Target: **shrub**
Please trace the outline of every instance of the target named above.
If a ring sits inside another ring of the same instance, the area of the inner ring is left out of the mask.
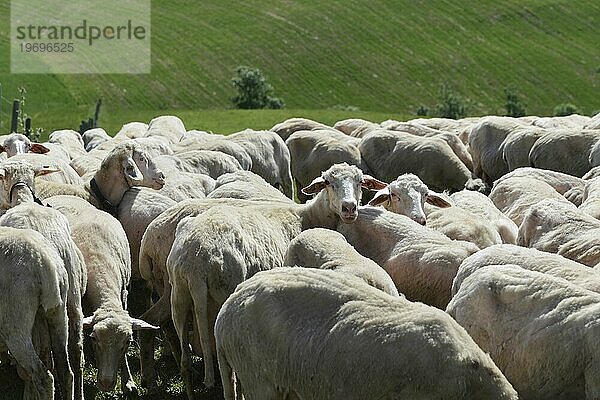
[[[505,108],[506,110],[506,116],[513,117],[520,117],[525,116],[525,109],[526,105],[519,99],[519,95],[513,87],[506,87],[504,91],[506,98]]]
[[[232,100],[235,107],[241,109],[262,109],[264,108],[279,109],[284,107],[284,102],[281,98],[273,97],[273,88],[262,74],[259,69],[242,66],[238,66],[235,71],[235,75],[232,79],[232,84],[237,91],[237,95]]]
[[[435,115],[439,117],[447,118],[456,119],[462,118],[466,116],[465,106],[462,98],[458,94],[454,92],[446,85],[442,85],[440,92],[440,102],[435,107]]]
[[[573,114],[578,114],[579,112],[578,108],[574,105],[570,103],[564,103],[556,106],[553,111],[553,115],[556,116],[567,116]]]
[[[425,105],[421,104],[417,109],[416,111],[416,115],[419,116],[426,116],[429,114],[429,110]]]

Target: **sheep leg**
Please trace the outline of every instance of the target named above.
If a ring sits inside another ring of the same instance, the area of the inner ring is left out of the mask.
[[[143,314],[140,318],[149,323],[160,326],[171,347],[175,360],[179,363],[179,340],[172,326],[171,315],[171,304],[170,300],[171,294],[170,286],[155,304]],[[140,342],[140,364],[143,384],[149,391],[153,391],[157,390],[156,381],[156,372],[154,366],[154,345],[155,333],[151,330],[142,330],[139,332]],[[173,351],[174,347],[177,351]]]
[[[66,308],[60,306],[53,309],[46,311],[46,317],[48,324],[48,330],[50,337],[55,368],[58,378],[57,379],[63,399],[73,399],[74,394],[73,389],[74,377],[70,365],[67,348],[68,344],[68,322]]]
[[[134,381],[133,381],[128,363],[127,352],[124,353],[121,365],[121,386],[123,393],[127,396],[136,396],[138,393],[138,391]]]
[[[9,350],[17,363],[19,368],[19,374],[25,381],[25,398],[30,398],[44,400],[53,400],[54,396],[54,379],[37,355],[35,349],[34,345],[30,337],[9,337],[6,342]]]
[[[214,368],[214,359],[212,341],[210,329],[211,324],[209,320],[208,303],[208,290],[206,282],[202,281],[191,282],[194,287],[189,291],[193,299],[196,322],[203,354],[205,375],[204,380],[204,384],[207,388],[211,388],[215,385]]]
[[[68,350],[74,377],[74,400],[83,400],[84,396],[83,391],[83,371],[84,365],[83,342],[83,328],[81,306],[81,298],[76,299],[72,302],[68,302],[67,307],[68,307],[69,327],[69,331]]]
[[[189,400],[193,400],[194,396],[193,392],[192,379],[193,374],[189,338],[189,332],[188,328],[192,307],[192,299],[190,295],[189,290],[185,287],[174,286],[171,291],[172,317],[179,340],[181,349],[181,361],[180,365],[182,377],[185,383],[187,395]]]
[[[222,351],[217,350],[217,357],[220,374],[223,388],[224,400],[236,400],[236,393],[234,389],[234,376],[233,371],[230,365]],[[237,393],[241,394],[240,392]]]

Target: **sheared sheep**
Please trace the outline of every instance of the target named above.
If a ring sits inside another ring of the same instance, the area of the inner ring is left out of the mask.
[[[373,260],[385,269],[392,278],[399,292],[405,295],[410,301],[419,301],[444,309],[450,300],[452,282],[460,264],[466,258],[480,249],[472,243],[452,240],[443,234],[423,226],[405,216],[374,207],[360,207],[356,221],[352,224],[339,224],[337,229],[360,254]]]
[[[317,268],[327,270],[332,270],[355,276],[363,280],[368,284],[393,296],[399,295],[394,283],[388,274],[378,265],[373,261],[359,254],[346,240],[343,235],[335,231],[321,228],[313,228],[302,232],[291,241],[285,255],[283,265],[291,267]]]
[[[496,265],[515,264],[525,269],[539,272],[563,279],[589,290],[600,293],[600,272],[589,267],[556,254],[509,244],[490,246],[470,256],[463,261],[454,280],[452,290],[453,297],[457,293],[464,280],[476,270],[489,265]]]
[[[317,194],[314,200],[304,205],[288,204],[284,203],[242,207],[220,206],[214,207],[196,217],[185,218],[178,224],[174,242],[167,260],[167,268],[171,285],[171,308],[173,320],[181,345],[181,368],[189,399],[194,399],[191,384],[191,362],[188,326],[193,315],[199,335],[205,367],[204,384],[211,388],[215,383],[213,363],[214,357],[212,328],[216,315],[212,312],[218,309],[239,283],[261,270],[274,268],[283,264],[283,258],[289,242],[303,230],[316,227],[334,228],[339,221],[351,224],[357,217],[357,208],[362,195],[361,186],[370,189],[381,189],[385,184],[364,174],[357,168],[344,163],[332,166],[303,190],[307,194]]]
[[[43,235],[56,250],[61,258],[68,277],[67,311],[69,331],[68,336],[68,344],[69,356],[75,379],[75,399],[83,399],[83,315],[81,300],[86,288],[87,274],[82,254],[71,239],[68,221],[59,211],[35,203],[35,193],[34,176],[55,172],[51,169],[34,169],[31,165],[21,161],[10,160],[0,164],[0,194],[3,203],[12,206],[0,219],[0,225],[21,229],[32,229]]]
[[[520,226],[517,244],[557,254],[592,267],[600,263],[600,221],[589,215],[580,211],[573,205],[569,203],[565,204],[548,198],[533,205],[527,210]]]
[[[513,385],[523,399],[539,400],[546,399],[600,399],[600,374],[598,367],[600,360],[600,326],[597,321],[600,310],[600,295],[558,278],[539,272],[527,270],[516,265],[485,266],[474,272],[462,282],[458,291],[448,306],[447,311],[457,322],[463,326],[483,351],[487,352]]]
[[[376,130],[366,135],[358,145],[363,161],[376,178],[386,181],[391,181],[403,173],[413,173],[419,176],[424,183],[433,190],[439,191],[448,189],[454,191],[463,189],[466,182],[471,179],[471,172],[452,150],[444,140],[434,137],[423,137],[407,134],[403,134],[392,131]]]
[[[492,399],[517,400],[517,394],[502,373],[461,327],[443,311],[381,292],[356,277],[331,271],[300,268],[278,268],[260,273],[239,285],[223,306],[217,317],[215,331],[218,361],[226,400],[242,399],[242,395],[249,400],[294,397],[308,400],[407,399],[487,400]],[[236,394],[234,390],[234,374],[238,384]]]
[[[121,369],[121,386],[124,393],[136,392],[136,387],[131,377],[126,353],[132,338],[132,331],[140,329],[159,329],[141,320],[130,317],[127,311],[127,288],[131,274],[131,264],[129,247],[125,233],[119,222],[107,213],[97,209],[82,199],[72,196],[55,196],[46,200],[52,207],[65,215],[69,221],[72,238],[83,255],[88,277],[86,293],[83,299],[84,311],[89,310],[93,315],[84,318],[84,326],[92,329],[91,337],[94,347],[98,371],[97,378],[97,385],[100,390],[107,391],[113,390],[116,383],[118,370]]]
[[[73,399],[73,374],[70,367],[67,351],[68,333],[68,324],[66,308],[68,285],[68,279],[62,259],[50,242],[39,233],[29,229],[17,229],[9,227],[0,227],[0,317],[0,349],[9,351],[22,371],[21,376],[25,381],[25,398],[53,400],[55,384],[59,388],[57,393],[65,399]],[[32,335],[38,336],[42,341],[35,344]],[[56,373],[55,378],[49,372],[53,369]]]
[[[515,244],[517,239],[518,231],[518,226],[509,218],[500,211],[488,197],[481,193],[468,190],[463,190],[449,195],[454,205],[468,211],[491,224],[499,234],[503,243]]]
[[[529,207],[544,199],[554,199],[568,205],[573,205],[552,187],[552,186],[545,182],[534,178],[524,177],[512,177],[503,180],[494,185],[489,197],[497,208],[513,221],[516,225],[520,225]]]

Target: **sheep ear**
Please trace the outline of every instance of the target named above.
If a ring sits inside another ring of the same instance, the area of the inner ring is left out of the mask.
[[[452,206],[452,204],[450,203],[442,197],[430,190],[427,195],[426,202],[437,207],[443,208],[447,208]]]
[[[366,189],[375,191],[385,189],[388,185],[388,184],[372,177],[372,176],[365,174],[364,173],[363,178],[363,179],[361,183],[361,186]]]
[[[127,157],[127,158],[124,162],[124,172],[125,176],[132,180],[132,181],[137,182],[143,181],[143,175],[134,161],[132,157]]]
[[[160,327],[152,325],[140,319],[130,317],[130,320],[132,324],[132,329],[135,330],[156,330],[160,329]]]
[[[390,196],[389,190],[386,186],[386,188],[382,189],[377,192],[372,200],[368,202],[368,205],[375,206],[381,205],[382,204],[389,200]]]
[[[51,150],[41,144],[37,143],[32,143],[30,148],[30,152],[34,153],[43,154],[47,153]]]
[[[35,172],[35,176],[41,176],[56,172],[60,172],[61,170],[56,168],[52,168],[49,166],[42,166],[44,167],[36,168]]]
[[[310,185],[306,187],[301,189],[302,193],[309,195],[310,194],[314,194],[318,193],[326,187],[329,183],[322,177],[317,177],[312,181]]]
[[[84,328],[89,328],[93,327],[93,316],[87,316],[89,317],[84,317],[82,321],[83,327]]]

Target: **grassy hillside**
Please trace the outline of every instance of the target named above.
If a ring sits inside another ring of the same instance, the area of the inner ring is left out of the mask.
[[[69,115],[75,122],[88,115],[95,99],[103,98],[106,112],[114,116],[135,114],[139,111],[222,109],[229,107],[233,91],[230,84],[233,69],[240,64],[260,67],[290,109],[328,109],[337,106],[353,106],[364,110],[410,114],[421,104],[434,105],[441,84],[446,83],[472,101],[470,114],[502,113],[503,87],[513,85],[522,93],[530,113],[549,114],[557,103],[572,102],[588,114],[600,108],[600,53],[597,46],[600,39],[600,3],[592,0],[484,0],[475,2],[463,0],[370,1],[334,0],[319,2],[312,0],[250,0],[242,2],[235,0],[206,1],[190,0],[153,1],[152,14],[152,73],[147,75],[29,75],[9,74],[9,0],[0,2],[0,79],[5,97],[14,98],[18,85],[25,85],[29,93],[28,109],[54,117]],[[3,101],[3,112],[9,106]]]

